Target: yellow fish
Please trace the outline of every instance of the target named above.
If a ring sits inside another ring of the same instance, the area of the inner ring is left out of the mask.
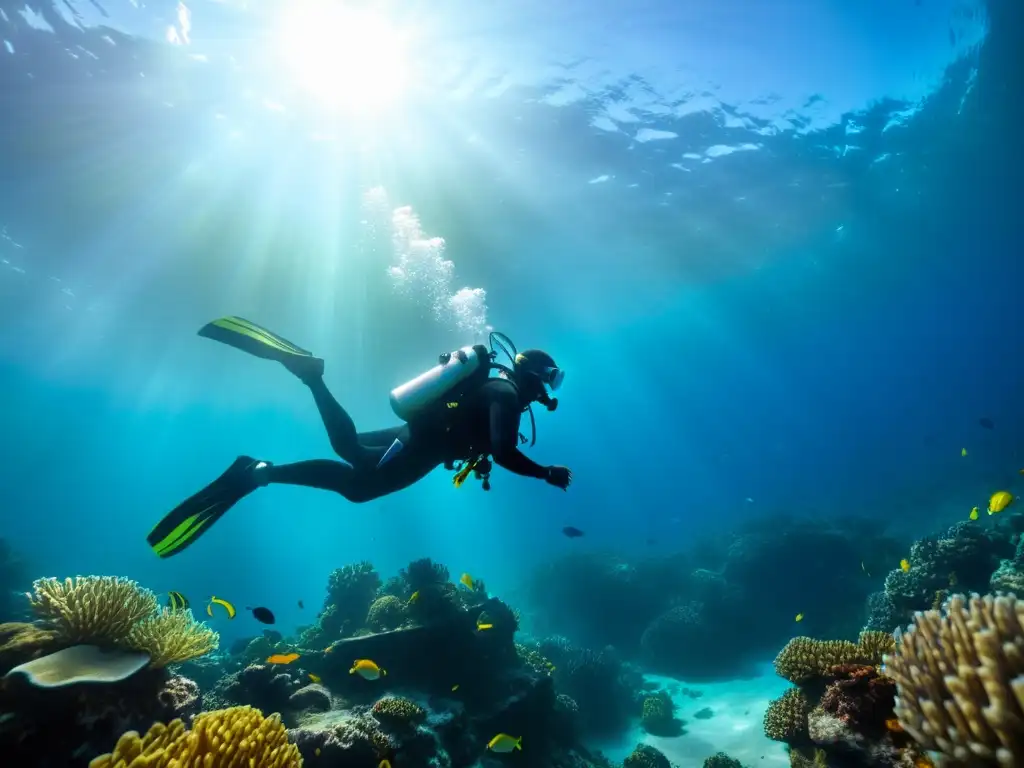
[[[979,508],[975,505],[970,512],[969,519],[973,521],[977,520],[979,516]]]
[[[908,560],[904,558],[900,562],[900,567],[903,572],[908,572],[910,569],[910,564]]]
[[[368,659],[359,659],[354,661],[354,665],[350,670],[349,674],[358,674],[363,678],[367,680],[376,680],[387,674],[385,670],[381,668],[374,662]]]
[[[477,627],[478,631],[483,631],[487,630],[492,629],[494,625],[490,623],[480,623],[478,620]]]
[[[301,656],[296,653],[289,653],[287,654],[274,654],[266,658],[266,663],[273,664],[290,664]]]
[[[456,684],[451,687],[451,691],[454,692],[458,690],[460,686],[458,685],[460,684]]]
[[[386,759],[382,759],[378,765],[378,768],[391,768],[391,766],[390,762]]]
[[[798,613],[795,617],[795,621],[798,622],[802,621],[804,617],[804,614],[800,613]]]
[[[504,733],[499,733],[488,743],[487,748],[495,752],[502,753],[509,753],[516,749],[522,750],[521,742],[523,737],[516,738]]]
[[[418,600],[420,596],[420,593],[417,589],[410,597],[407,604],[415,604]]]
[[[209,603],[206,608],[208,616],[213,617],[213,606],[218,605],[222,607],[226,610],[229,619],[234,619],[236,615],[236,609],[231,603],[225,600],[212,596]]]
[[[315,684],[321,683],[321,678],[313,673],[308,673],[309,680]]]
[[[966,448],[962,448],[961,455],[962,457],[966,457],[968,454],[968,452]]]
[[[459,580],[459,582],[469,590],[474,590],[474,581],[472,577],[467,573],[463,573]]]
[[[1013,495],[1006,491],[998,491],[991,496],[989,501],[988,512],[989,515],[1001,512],[1011,505],[1015,499]]]

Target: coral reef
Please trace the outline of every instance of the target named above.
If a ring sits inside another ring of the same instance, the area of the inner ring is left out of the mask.
[[[261,712],[249,706],[202,713],[195,718],[191,730],[187,730],[182,720],[174,720],[168,725],[156,722],[141,739],[137,732],[127,732],[119,739],[113,752],[90,761],[90,768],[116,768],[129,765],[144,765],[148,768],[175,768],[182,765],[202,765],[206,768],[228,768],[258,765],[262,768],[301,768],[302,762],[298,748],[289,742],[287,733],[277,716],[264,717]]]
[[[712,756],[705,759],[703,764],[703,768],[744,768],[739,760],[733,759],[724,753],[720,752]]]
[[[899,692],[896,713],[901,727],[926,749],[942,754],[956,764],[1006,767],[1024,765],[1024,697],[1021,693],[1021,680],[1024,673],[1024,603],[1011,596],[954,596],[941,610],[919,613],[903,637],[894,655],[887,659],[886,669],[895,681]]]
[[[372,715],[380,724],[396,727],[414,727],[424,721],[426,716],[425,710],[417,704],[409,699],[404,697],[388,695],[375,702],[371,709]]]
[[[683,723],[675,717],[675,706],[670,696],[664,690],[643,699],[641,713],[641,727],[649,734],[664,737],[676,737],[682,734]]]
[[[318,619],[321,641],[328,643],[352,634],[356,630],[365,626],[368,611],[381,585],[381,579],[371,563],[364,561],[337,569],[330,574],[324,608]]]
[[[382,595],[370,605],[366,619],[367,627],[375,631],[386,631],[396,629],[402,625],[407,617],[406,604],[399,598],[392,595]]]
[[[138,623],[156,613],[158,606],[156,595],[130,580],[117,577],[80,576],[62,581],[54,578],[38,579],[33,584],[33,591],[27,595],[33,613],[55,630],[66,644],[86,643],[119,646],[128,644],[129,635]]]
[[[657,749],[651,746],[642,744],[638,744],[632,753],[626,757],[623,764],[623,768],[671,768],[671,764],[665,755]]]
[[[774,740],[795,744],[803,742],[807,734],[807,720],[809,708],[809,703],[806,696],[800,689],[790,688],[780,697],[770,702],[764,717],[764,729],[766,736]]]

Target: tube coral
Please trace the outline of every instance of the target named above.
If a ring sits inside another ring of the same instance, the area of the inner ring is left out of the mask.
[[[1024,603],[1011,596],[970,596],[954,595],[942,610],[918,613],[893,655],[886,658],[886,673],[896,681],[898,694],[895,710],[900,724],[924,749],[934,751],[965,765],[1007,768],[1024,764]]]

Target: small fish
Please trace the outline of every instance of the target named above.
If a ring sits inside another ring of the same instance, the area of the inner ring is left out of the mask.
[[[804,614],[800,613],[798,613],[795,617],[795,621],[797,622],[801,622],[804,618]]]
[[[299,658],[301,654],[293,653],[289,653],[287,654],[274,654],[266,658],[266,663],[273,664],[289,664]]]
[[[910,562],[905,558],[900,560],[900,567],[903,572],[909,572],[910,568]]]
[[[213,618],[213,606],[218,605],[222,607],[226,610],[229,619],[234,619],[236,615],[236,609],[230,602],[216,597],[217,596],[211,596],[210,601],[206,608],[207,615]]]
[[[562,529],[562,533],[569,538],[576,538],[584,536],[584,532],[580,529],[573,526],[567,526]]]
[[[516,749],[521,750],[522,737],[516,738],[504,733],[499,733],[488,743],[487,748],[498,753],[509,753]]]
[[[955,571],[950,573],[948,579],[948,583],[950,587],[956,586],[958,582],[958,578]]]
[[[334,646],[333,644],[325,648],[323,652],[326,654],[333,652]]]
[[[174,611],[187,610],[190,606],[189,601],[180,592],[174,591],[168,591],[168,597],[167,606],[170,610]]]
[[[315,684],[321,683],[321,678],[313,673],[308,673],[308,679]]]
[[[368,659],[359,659],[354,661],[353,665],[348,674],[359,674],[363,679],[370,680],[375,680],[387,674],[385,670],[381,668],[374,662]]]
[[[420,593],[417,589],[410,597],[408,601],[410,605],[414,604],[418,601],[420,596]]]
[[[892,732],[898,733],[902,733],[904,730],[897,718],[890,718],[885,721],[885,725],[886,729]]]
[[[460,686],[458,685],[460,684],[456,684],[451,687],[451,691],[454,692],[458,690]]]
[[[264,607],[260,607],[252,608],[247,606],[246,609],[252,612],[254,618],[258,621],[265,624],[275,624],[275,619],[274,614],[268,609]]]
[[[382,759],[378,765],[378,768],[392,768],[390,762],[386,759]]]
[[[962,448],[961,455],[962,457],[966,457],[968,454],[968,452],[966,448]]]
[[[318,748],[316,748],[314,752],[315,756],[319,757],[321,754],[321,750],[318,746]]]
[[[989,501],[988,510],[989,515],[995,514],[1001,512],[1011,505],[1015,499],[1013,495],[1006,491],[998,491],[991,496]]]
[[[469,573],[463,573],[458,582],[468,589],[472,591],[474,588],[474,583],[473,579]]]
[[[995,428],[995,424],[989,417],[983,417],[978,420],[979,425],[983,428],[991,430]]]
[[[978,520],[979,516],[979,508],[976,506],[971,509],[969,516],[970,520],[974,521]]]
[[[864,562],[862,560],[861,563],[861,568],[864,573],[869,577],[871,577],[870,573],[867,569]]]
[[[478,619],[477,623],[477,627],[478,631],[490,630],[494,627],[493,623],[488,623],[482,622]]]
[[[303,600],[302,601],[301,599],[297,601],[298,608],[300,609],[304,609],[304,605]]]

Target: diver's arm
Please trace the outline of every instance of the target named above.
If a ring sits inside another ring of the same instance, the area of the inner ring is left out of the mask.
[[[540,465],[531,460],[518,449],[518,439],[521,410],[515,389],[510,386],[492,387],[489,393],[489,420],[490,438],[493,461],[500,466],[510,471],[523,476],[544,479],[548,478],[548,468]]]

